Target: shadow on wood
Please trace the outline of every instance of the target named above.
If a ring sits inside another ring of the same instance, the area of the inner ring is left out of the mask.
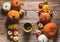
[[[25,42],[29,42],[31,35],[31,33],[29,32],[24,32],[23,34],[24,36],[23,41]]]
[[[1,15],[6,16],[7,16],[8,13],[9,12],[2,9],[1,10]]]

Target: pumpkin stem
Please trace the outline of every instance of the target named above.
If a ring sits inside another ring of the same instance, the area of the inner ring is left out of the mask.
[[[18,4],[18,1],[15,3]]]
[[[51,32],[54,32],[54,29],[51,29]]]
[[[42,41],[44,42],[44,40]]]
[[[6,5],[5,7],[7,7]]]
[[[46,17],[45,15],[45,20],[47,20]]]
[[[13,19],[15,19],[15,16],[13,16]]]

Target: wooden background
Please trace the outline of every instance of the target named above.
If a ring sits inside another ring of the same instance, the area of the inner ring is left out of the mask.
[[[37,29],[37,27],[36,23],[39,19],[37,13],[36,13],[38,9],[38,2],[43,1],[44,3],[44,0],[21,0],[22,2],[23,4],[24,2],[24,6],[22,6],[22,9],[25,9],[27,12],[27,16],[26,16],[22,19],[19,20],[19,30],[18,28],[19,34],[19,42],[37,42],[37,38],[36,38],[35,34],[34,34]],[[48,0],[48,4],[50,5],[51,9],[53,9],[53,13],[54,13],[52,20],[53,21],[57,23],[58,27],[58,33],[56,38],[55,36],[54,42],[59,42],[60,40],[60,0]],[[7,16],[3,16],[1,13],[1,8],[3,3],[7,1],[10,2],[12,0],[0,0],[0,42],[12,42],[8,40],[7,37],[6,33],[7,33],[5,26],[5,21],[6,23]],[[22,30],[24,22],[25,24],[27,22],[34,23],[34,26],[32,31],[30,35],[29,36],[25,36],[23,30]],[[56,39],[56,40],[55,41],[55,39]]]

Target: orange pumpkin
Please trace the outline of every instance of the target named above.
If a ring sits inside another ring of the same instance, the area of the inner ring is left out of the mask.
[[[11,5],[12,5],[12,9],[19,10],[20,10],[21,4],[20,0],[12,0]]]
[[[51,18],[52,17],[48,14],[50,13],[41,13],[40,17],[40,21],[44,24],[45,22],[45,24],[49,22],[50,22]]]
[[[49,23],[45,25],[43,30],[44,30],[45,33],[49,36],[54,36],[55,35],[57,31],[57,27],[56,23],[52,22]]]
[[[9,19],[14,20],[18,20],[19,18],[19,12],[15,10],[11,10],[7,13],[9,14],[7,15]]]

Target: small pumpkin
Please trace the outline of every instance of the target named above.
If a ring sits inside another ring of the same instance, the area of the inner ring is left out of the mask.
[[[11,41],[13,39],[13,35],[11,35],[10,37]]]
[[[48,12],[50,10],[50,6],[47,4],[45,4],[45,6],[44,4],[42,8],[44,12]]]
[[[48,42],[48,39],[45,34],[41,34],[38,38],[38,42]]]
[[[12,31],[8,31],[8,35],[12,35]]]
[[[8,29],[13,29],[18,30],[18,24],[9,24],[8,27]]]
[[[38,24],[38,28],[39,30],[43,29],[43,24],[41,23]]]
[[[36,31],[36,36],[39,36],[41,33],[41,31],[39,30]]]
[[[11,8],[11,4],[8,2],[6,2],[2,4],[2,9],[5,11],[9,11]]]
[[[48,12],[49,14],[53,14],[53,10],[52,12],[51,8]]]
[[[20,10],[21,4],[20,0],[12,0],[11,5],[12,5],[12,9],[19,10]]]
[[[41,13],[40,18],[41,23],[44,24],[45,24],[51,21],[51,15],[50,17],[49,13]]]
[[[39,14],[38,15],[39,17],[42,12],[43,14],[43,11],[44,10],[40,9],[38,11]]]
[[[14,36],[18,35],[18,31],[14,31],[13,35],[14,33]]]
[[[15,10],[11,10],[7,13],[9,14],[7,15],[10,20],[19,20],[19,12]]]
[[[18,36],[14,36],[13,39],[13,41],[18,41]]]
[[[52,18],[53,16],[53,11],[51,9],[47,12],[49,13]]]
[[[55,22],[51,22],[45,25],[43,30],[44,30],[45,33],[49,36],[54,36],[56,34],[57,30],[57,26]]]
[[[21,9],[19,12],[20,16],[20,18],[23,18],[24,16],[25,11]]]

